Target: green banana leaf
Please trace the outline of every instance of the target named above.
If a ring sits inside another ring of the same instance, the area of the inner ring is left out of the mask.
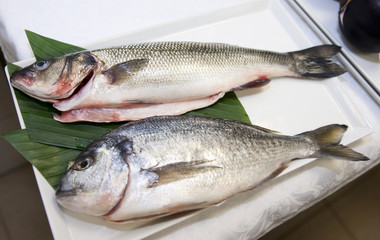
[[[30,97],[15,89],[15,93],[23,120],[26,126],[26,130],[5,135],[4,136],[21,154],[37,168],[53,187],[56,187],[60,177],[67,165],[67,162],[79,154],[78,150],[82,150],[91,142],[109,131],[118,127],[123,123],[61,123],[54,120],[52,116],[53,113],[59,113],[51,104],[42,102]],[[230,119],[250,123],[249,118],[240,102],[234,93],[230,92],[212,106],[187,113],[187,115],[209,116],[210,117]],[[30,31],[26,31],[27,36],[35,56],[37,60],[52,58],[73,52],[83,50],[83,48],[78,47],[36,34]],[[13,64],[7,63],[8,71],[10,75],[20,67]],[[38,151],[34,150],[38,147]]]
[[[121,125],[122,123],[101,124],[93,123],[61,123],[53,119],[52,114],[54,113],[58,113],[58,111],[54,109],[50,103],[41,102],[24,94],[16,89],[15,93],[25,125],[31,141],[56,146],[80,150],[84,149],[87,145],[100,136]]]
[[[58,147],[50,146],[43,144],[37,143],[30,141],[27,133],[25,129],[19,130],[9,133],[3,135],[4,138],[13,145],[13,147],[23,155],[32,165],[36,167],[39,171],[46,179],[53,188],[57,187],[69,161],[75,158],[81,151],[76,150]]]
[[[53,119],[52,114],[55,113],[59,113],[50,104],[41,102],[25,95],[19,91],[16,90],[16,95],[26,128],[28,132],[31,141],[57,146],[81,150],[85,148],[90,142],[123,124],[121,123],[65,123],[61,123]],[[210,108],[201,109],[187,113],[189,115],[207,116],[232,119],[249,123],[249,120],[246,114],[244,115],[240,114],[244,109],[234,93],[227,93],[227,95]],[[229,115],[226,114],[228,111]]]
[[[26,30],[25,31],[26,34],[34,55],[37,61],[40,60],[45,60],[51,58],[58,57],[68,53],[85,50],[84,48],[79,47],[69,44],[57,41],[53,39],[45,37],[30,31]]]

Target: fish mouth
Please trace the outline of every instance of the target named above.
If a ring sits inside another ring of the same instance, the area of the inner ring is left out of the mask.
[[[41,101],[44,102],[48,102],[53,103],[59,101],[56,99],[42,97],[39,95],[34,94],[34,93],[27,88],[24,84],[20,83],[20,81],[19,79],[15,80],[11,78],[10,81],[11,81],[11,85],[15,88],[21,91],[31,97]]]
[[[66,111],[71,110],[76,108],[76,102],[81,99],[85,98],[90,92],[89,90],[92,88],[94,80],[96,76],[97,72],[97,67],[94,68],[94,69],[87,74],[81,82],[70,95],[69,97],[60,99],[53,104],[53,107],[60,111]]]
[[[10,82],[13,87],[20,90],[28,95],[41,101],[48,102],[55,102],[55,100],[53,99],[45,98],[36,94],[31,90],[30,89],[34,87],[35,83],[36,79],[35,81],[36,72],[32,70],[20,69],[13,73],[11,77],[10,78]]]
[[[83,79],[75,88],[73,92],[68,97],[60,99],[60,101],[62,101],[67,100],[75,95],[81,91],[90,81],[91,80],[95,77],[97,67],[96,69],[96,67],[89,71],[89,72]]]
[[[55,195],[57,199],[60,198],[76,196],[78,192],[77,193],[77,189],[69,187],[65,187],[61,182],[57,188],[55,194]]]
[[[90,56],[86,56],[87,58],[86,63],[86,67],[83,68],[77,76],[84,76],[75,81],[75,78],[69,82],[76,82],[76,84],[75,85],[70,87],[71,89],[63,96],[58,99],[57,98],[57,102],[67,100],[73,97],[83,89],[95,76],[100,63],[98,58],[90,53]],[[70,63],[67,68],[67,72],[68,76],[72,75],[72,63]],[[56,82],[57,85],[58,84],[60,82]]]
[[[95,77],[97,69],[97,67],[95,67],[77,84],[77,86],[73,87],[72,93],[67,96],[68,97],[57,99],[56,103],[60,104],[58,103],[62,102],[67,101],[73,98],[81,92]]]
[[[55,194],[57,199],[61,198],[66,197],[76,196],[77,195],[77,191],[75,189],[65,190],[61,190],[61,186],[60,185],[58,189],[57,189]]]

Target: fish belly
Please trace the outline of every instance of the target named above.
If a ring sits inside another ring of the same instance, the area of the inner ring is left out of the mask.
[[[80,121],[103,122],[112,122],[136,120],[142,119],[147,117],[167,115],[179,115],[195,109],[206,107],[214,103],[219,99],[224,96],[224,92],[214,95],[209,97],[193,100],[168,103],[154,104],[129,104],[122,108],[106,108],[108,107],[100,108],[83,108],[71,110],[63,112],[59,115],[54,115],[54,119],[61,122],[76,122]]]
[[[134,182],[128,185],[128,188],[121,203],[114,212],[106,217],[108,221],[131,221],[161,216],[189,210],[202,208],[222,202],[236,194],[242,192],[252,189],[264,181],[271,177],[274,172],[281,171],[284,167],[280,163],[272,162],[256,169],[249,168],[252,172],[244,172],[235,170],[236,174],[222,175],[215,174],[206,176],[202,175],[188,179],[179,180],[174,183],[153,187],[148,187],[150,180],[138,170],[131,173],[131,176]],[[246,178],[244,181],[239,178]],[[230,179],[222,179],[227,177]]]

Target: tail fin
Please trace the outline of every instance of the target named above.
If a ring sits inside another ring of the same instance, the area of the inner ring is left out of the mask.
[[[298,51],[289,53],[295,60],[293,67],[293,71],[301,77],[318,79],[321,78],[328,78],[337,76],[342,74],[347,71],[339,65],[331,61],[330,58],[337,54],[341,47],[334,45],[322,45]]]
[[[369,158],[360,153],[357,152],[345,146],[340,144],[342,138],[344,133],[347,129],[347,125],[331,124],[333,125],[328,125],[317,129],[313,131],[305,132],[298,135],[300,135],[309,137],[316,141],[319,146],[319,151],[315,153],[312,157],[335,157],[353,161],[364,161],[369,160]]]

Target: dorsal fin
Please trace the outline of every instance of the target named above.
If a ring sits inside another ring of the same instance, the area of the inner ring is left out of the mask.
[[[277,134],[280,132],[273,130],[269,129],[256,125],[249,125],[252,127],[257,130],[262,131],[268,133]]]

